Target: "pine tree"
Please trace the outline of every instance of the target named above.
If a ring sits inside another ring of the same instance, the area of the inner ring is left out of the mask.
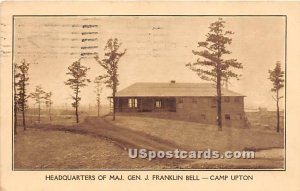
[[[70,71],[65,74],[72,76],[65,82],[65,85],[68,85],[73,90],[74,94],[75,95],[71,97],[74,101],[71,106],[75,108],[76,123],[79,123],[79,111],[78,113],[79,107],[79,103],[81,99],[80,95],[79,97],[80,90],[83,86],[84,88],[90,80],[87,78],[86,77],[87,72],[90,68],[87,67],[81,64],[80,59],[77,61],[73,62],[73,64],[67,68]]]
[[[118,73],[118,64],[121,57],[125,55],[126,51],[126,48],[123,52],[119,50],[121,46],[122,45],[117,38],[111,39],[113,38],[109,39],[105,47],[105,51],[106,51],[104,55],[105,58],[101,60],[100,59],[98,55],[95,58],[98,63],[105,69],[107,74],[102,75],[98,76],[106,80],[103,82],[107,85],[105,86],[108,87],[112,89],[113,107],[113,120],[115,120],[116,104],[115,96],[117,91],[117,88],[119,84]]]
[[[28,97],[27,92],[27,88],[29,84],[28,81],[29,79],[28,74],[29,66],[30,64],[23,59],[20,65],[16,65],[16,72],[14,78],[19,80],[17,81],[15,81],[15,88],[17,93],[14,94],[17,95],[17,102],[18,106],[17,108],[22,112],[22,116],[23,126],[24,130],[26,130],[26,113]]]
[[[51,91],[47,93],[46,92],[45,99],[45,104],[48,109],[49,119],[51,122],[52,120],[51,110],[53,102],[52,99],[52,92]]]
[[[19,96],[17,90],[17,84],[18,86],[17,82],[19,81],[18,76],[17,70],[18,66],[15,62],[13,65],[14,79],[13,78],[14,84],[14,93],[13,91],[14,99],[14,134],[17,134],[17,115],[19,108],[18,110],[18,106]]]
[[[46,92],[44,91],[40,85],[38,85],[37,87],[36,85],[35,92],[31,93],[30,96],[32,98],[35,100],[35,104],[39,105],[38,106],[38,122],[40,123],[41,106],[41,103],[44,101]]]
[[[277,96],[272,98],[276,101],[277,115],[277,130],[278,134],[280,131],[280,113],[279,102],[282,97],[283,99],[283,96],[279,96],[279,92],[284,86],[284,70],[283,72],[281,68],[281,64],[278,60],[275,67],[273,70],[269,70],[269,78],[272,83],[273,83],[273,87],[271,89],[272,92],[275,92],[276,95]]]
[[[218,128],[221,132],[222,128],[222,82],[226,84],[230,78],[237,78],[238,80],[239,75],[232,70],[235,69],[239,69],[243,68],[241,63],[236,60],[238,59],[226,59],[231,52],[227,48],[226,46],[231,44],[232,40],[229,36],[233,34],[233,31],[224,31],[225,25],[225,21],[223,21],[221,17],[215,22],[211,23],[209,28],[209,32],[206,36],[206,41],[202,42],[198,42],[198,47],[202,50],[196,51],[192,51],[194,55],[202,57],[202,59],[198,58],[196,62],[185,64],[188,68],[197,73],[197,74],[201,79],[214,82],[216,84],[217,104]]]

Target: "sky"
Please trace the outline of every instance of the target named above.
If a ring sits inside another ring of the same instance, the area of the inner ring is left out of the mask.
[[[92,55],[97,54],[103,58],[105,44],[109,38],[118,38],[122,43],[121,50],[128,50],[119,63],[119,77],[120,83],[119,90],[123,89],[136,82],[168,82],[174,79],[177,83],[184,82],[202,83],[207,81],[202,80],[192,71],[185,66],[188,62],[193,62],[198,58],[192,54],[192,50],[198,50],[197,43],[206,39],[205,35],[209,32],[208,26],[220,17],[214,16],[131,16],[114,16],[80,17],[15,17],[14,54],[14,62],[18,63],[23,59],[31,63],[29,74],[29,91],[33,92],[36,85],[41,85],[45,91],[52,91],[54,106],[72,105],[72,90],[63,83],[67,80],[68,66],[80,58],[83,53],[85,57],[81,63],[90,68],[87,75],[92,81],[96,76],[106,73],[94,59]],[[277,61],[281,62],[284,67],[285,59],[285,17],[259,17],[255,16],[231,17],[222,17],[226,24],[226,29],[235,32],[232,36],[233,42],[227,48],[233,53],[228,57],[235,58],[243,64],[244,69],[236,71],[242,75],[239,81],[231,79],[229,89],[245,95],[245,109],[251,109],[265,106],[271,110],[276,109],[271,90],[272,85],[268,78],[268,70],[274,68]],[[81,94],[82,98],[81,105],[96,105],[95,85],[91,83],[83,88]],[[111,95],[111,89],[104,88],[102,99],[103,103],[108,103],[106,97]],[[86,56],[87,52],[92,54]],[[283,100],[280,105],[283,106]]]

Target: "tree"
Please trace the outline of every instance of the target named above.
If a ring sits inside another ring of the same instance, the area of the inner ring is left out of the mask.
[[[273,87],[271,89],[272,92],[275,92],[276,96],[277,97],[272,96],[275,101],[276,101],[277,113],[277,131],[279,134],[280,130],[280,120],[279,103],[280,99],[284,97],[283,96],[279,96],[279,93],[280,89],[284,87],[284,70],[283,72],[281,68],[281,64],[278,60],[275,67],[273,70],[269,70],[269,78],[272,83],[273,83]]]
[[[40,85],[38,85],[37,87],[36,85],[35,92],[31,93],[30,96],[32,98],[35,100],[35,104],[39,105],[38,106],[38,121],[40,124],[40,118],[41,108],[41,104],[45,98],[45,96],[46,92],[44,91]]]
[[[46,92],[45,98],[45,102],[47,109],[48,107],[48,112],[50,121],[52,121],[51,109],[52,103],[53,105],[52,96],[52,92],[51,91],[47,93]]]
[[[85,66],[81,64],[80,59],[77,61],[73,62],[73,64],[67,68],[70,71],[65,74],[72,76],[65,82],[65,85],[68,85],[73,90],[74,94],[75,95],[71,97],[74,101],[71,106],[75,108],[76,123],[79,123],[79,113],[78,111],[79,107],[79,103],[81,99],[80,95],[79,97],[80,90],[83,86],[84,88],[90,80],[87,78],[86,77],[87,71],[91,68],[88,68]]]
[[[231,45],[232,40],[229,36],[234,33],[231,31],[225,31],[224,28],[225,21],[223,21],[221,17],[217,21],[210,24],[209,31],[206,36],[206,40],[202,42],[198,42],[198,47],[202,49],[199,51],[192,51],[194,55],[202,57],[202,59],[198,58],[196,62],[185,64],[188,68],[197,73],[197,74],[201,79],[214,82],[216,84],[217,100],[217,110],[218,130],[222,131],[222,82],[228,83],[229,78],[235,78],[239,79],[239,75],[234,72],[234,69],[239,69],[243,68],[242,64],[235,59],[225,59],[225,56],[231,54],[231,52],[227,49],[227,45]]]
[[[106,74],[98,76],[106,80],[103,82],[107,85],[105,86],[108,87],[112,89],[113,107],[113,120],[115,120],[116,105],[115,101],[115,97],[119,83],[118,76],[119,76],[118,71],[118,64],[121,57],[126,53],[126,48],[123,52],[119,50],[121,46],[122,45],[117,38],[111,39],[113,38],[109,39],[105,47],[104,59],[100,60],[99,56],[97,54],[95,57],[96,61],[106,70]]]
[[[22,117],[23,125],[24,130],[26,130],[26,113],[28,97],[27,92],[27,86],[29,85],[28,81],[29,79],[28,74],[29,66],[30,64],[23,59],[20,65],[16,65],[15,64],[17,73],[16,71],[14,78],[19,80],[15,82],[16,91],[18,108],[22,113]]]
[[[13,65],[14,79],[13,78],[14,87],[14,134],[17,134],[17,113],[19,109],[18,110],[18,106],[19,96],[17,90],[17,84],[19,76],[17,72],[18,65],[15,62]]]
[[[101,77],[97,76],[99,77],[96,77],[94,81],[96,90],[95,91],[96,95],[97,107],[97,115],[99,118],[100,114],[100,108],[101,98],[100,100],[101,93],[103,88],[102,87],[103,82]]]

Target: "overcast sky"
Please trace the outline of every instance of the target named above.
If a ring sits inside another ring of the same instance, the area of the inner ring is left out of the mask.
[[[209,31],[208,27],[210,23],[216,21],[218,17],[185,16],[175,17],[170,16],[160,17],[136,17],[131,16],[123,17],[100,17],[15,17],[15,44],[14,61],[19,62],[24,58],[33,64],[30,68],[30,85],[29,90],[33,92],[35,85],[41,85],[47,91],[53,91],[53,101],[57,107],[66,103],[70,105],[72,101],[70,97],[72,93],[71,89],[65,85],[67,67],[80,57],[80,53],[92,53],[97,52],[102,58],[104,45],[109,38],[118,38],[122,43],[121,49],[127,49],[127,53],[121,59],[119,63],[120,85],[118,89],[122,89],[136,82],[168,82],[172,80],[179,82],[204,82],[192,71],[185,67],[186,63],[195,61],[196,57],[192,54],[192,50],[197,50],[197,42],[205,40],[205,34]],[[240,81],[232,80],[229,89],[245,95],[245,108],[267,107],[274,110],[275,104],[270,91],[271,83],[268,79],[268,70],[274,68],[276,61],[280,61],[284,66],[285,52],[285,17],[222,17],[226,22],[226,29],[234,32],[232,44],[228,47],[233,53],[229,56],[243,63],[244,68],[238,72],[243,75]],[[92,80],[98,75],[104,72],[90,55],[81,62],[91,68],[87,76]],[[90,84],[82,90],[82,105],[95,105],[94,83]],[[103,95],[103,102],[112,91],[106,88]],[[82,47],[91,47],[83,50]]]

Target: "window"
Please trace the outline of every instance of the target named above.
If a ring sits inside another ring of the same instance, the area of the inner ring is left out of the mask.
[[[225,114],[225,120],[230,120],[231,118],[229,114]]]
[[[161,108],[162,106],[162,101],[160,100],[156,100],[155,103],[155,107],[157,108]]]
[[[229,101],[230,103],[230,97],[224,97],[224,102],[228,103]]]
[[[131,108],[137,108],[137,99],[135,98],[129,98],[128,101],[128,107]]]
[[[239,97],[235,97],[234,99],[234,103],[235,101],[236,103],[240,102],[240,98]]]

